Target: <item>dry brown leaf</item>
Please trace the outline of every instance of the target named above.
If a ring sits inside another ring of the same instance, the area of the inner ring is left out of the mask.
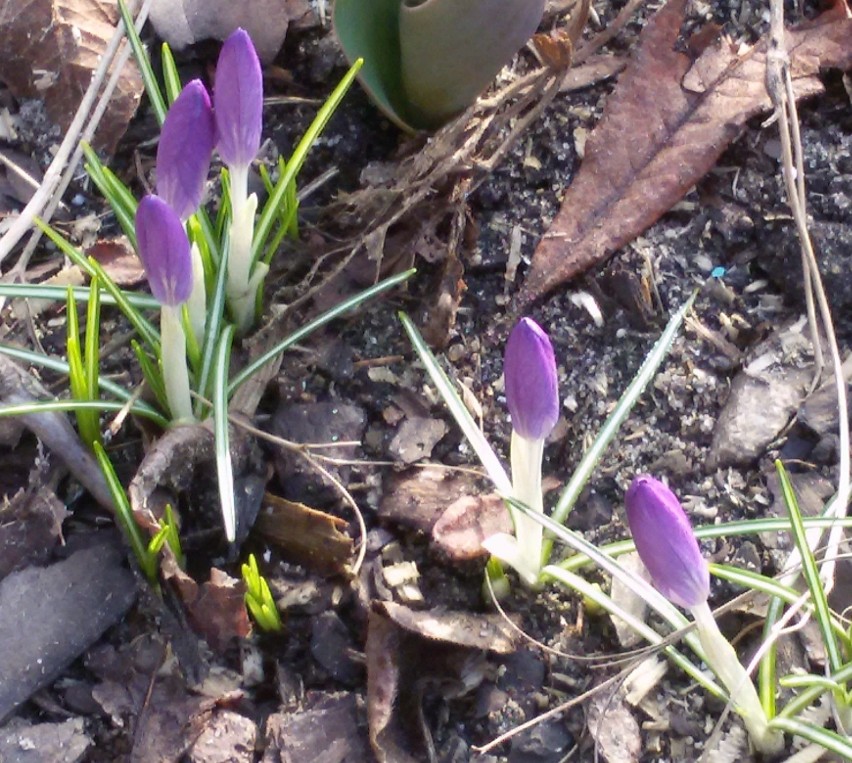
[[[114,282],[119,286],[126,288],[138,285],[145,280],[145,271],[141,261],[124,235],[113,239],[101,239],[87,249],[86,254],[96,259]]]
[[[479,490],[479,480],[472,474],[465,472],[453,472],[437,467],[424,468],[390,475],[386,482],[381,503],[378,510],[378,516],[384,520],[389,520],[425,533],[430,533],[449,505],[463,496],[478,494]]]
[[[515,301],[518,310],[606,258],[651,225],[686,193],[712,167],[749,118],[771,107],[764,85],[767,40],[742,53],[723,40],[707,48],[695,62],[677,45],[687,0],[670,0],[645,27],[637,51],[608,100],[603,117],[587,141],[584,162],[563,199],[561,210],[537,246],[529,274]],[[852,19],[842,18],[836,10],[828,12],[805,27],[789,30],[787,36],[794,88],[798,98],[823,91],[817,75],[820,69],[852,67]]]
[[[245,590],[244,582],[231,577],[226,573],[216,568],[211,568],[209,581],[200,585],[167,558],[163,561],[163,576],[174,584],[186,608],[188,619],[194,631],[205,639],[213,651],[219,654],[224,653],[234,640],[247,637],[251,629],[244,600]]]
[[[465,495],[452,502],[435,524],[432,531],[432,543],[453,561],[465,561],[487,556],[487,552],[482,546],[482,541],[496,533],[512,533],[511,519],[503,499],[496,493],[476,495]]]
[[[462,696],[478,686],[486,673],[482,649],[509,653],[514,647],[514,635],[503,620],[494,615],[480,616],[462,612],[421,612],[387,602],[375,602],[369,611],[365,652],[367,675],[367,711],[370,740],[378,763],[408,763],[435,759],[431,737],[422,706],[426,694],[435,691],[445,698]]]
[[[344,531],[347,523],[339,518],[297,502],[290,501],[267,492],[256,521],[255,529],[269,540],[284,549],[287,555],[308,567],[329,574],[345,574],[353,554],[353,541]]]
[[[113,35],[118,16],[115,0],[0,0],[0,78],[16,97],[43,98],[50,118],[64,129],[68,127],[99,63],[108,41]],[[95,146],[112,153],[135,112],[142,94],[143,84],[136,62],[128,61],[96,135]]]
[[[462,647],[494,652],[501,654],[510,654],[515,650],[518,634],[501,614],[477,614],[460,611],[434,610],[426,611],[416,610],[394,602],[378,601],[373,604],[374,610],[386,616],[406,631],[428,640]]]

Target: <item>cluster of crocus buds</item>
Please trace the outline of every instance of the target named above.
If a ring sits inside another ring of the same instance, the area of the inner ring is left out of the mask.
[[[710,669],[716,674],[728,690],[737,713],[742,717],[754,745],[762,754],[778,754],[783,748],[783,735],[771,728],[753,683],[731,645],[719,629],[708,603],[710,589],[708,566],[701,552],[689,521],[678,499],[666,485],[649,475],[640,475],[633,480],[627,492],[625,500],[628,521],[638,553],[655,587],[673,603],[688,610],[694,618],[698,635]]]
[[[204,194],[214,146],[230,171],[231,224],[229,233],[227,293],[232,316],[242,331],[252,322],[258,286],[267,271],[263,263],[252,269],[252,241],[257,198],[247,194],[248,169],[259,148],[262,110],[262,81],[259,61],[248,34],[239,28],[225,42],[218,61],[214,105],[200,79],[188,82],[169,109],[162,128],[157,155],[157,193],[145,197],[139,205],[136,217],[137,246],[153,293],[162,306],[161,321],[162,371],[173,419],[192,419],[189,378],[186,360],[186,338],[182,317],[184,305],[196,343],[202,342],[206,317],[205,272],[197,245],[189,243],[184,222],[197,211]]]
[[[512,431],[510,448],[512,499],[539,513],[543,513],[542,473],[543,445],[559,419],[558,380],[554,352],[549,337],[535,321],[525,317],[515,326],[507,342],[504,358],[505,393],[511,417]],[[510,505],[515,534],[514,538],[501,534],[492,535],[483,544],[489,552],[514,568],[526,584],[532,586],[538,584],[542,561],[542,525]]]

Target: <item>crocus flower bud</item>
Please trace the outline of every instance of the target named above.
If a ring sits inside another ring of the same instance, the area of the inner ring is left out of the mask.
[[[178,306],[189,298],[192,288],[192,263],[189,243],[183,224],[175,211],[162,199],[155,195],[147,195],[139,203],[136,214],[135,223],[139,253],[154,297],[163,305]]]
[[[649,475],[639,475],[632,481],[625,498],[628,521],[637,550],[657,589],[673,603],[691,610],[707,600],[709,593],[709,569],[701,553],[690,523],[678,499],[666,485]]]
[[[540,326],[530,318],[521,319],[510,334],[505,350],[504,361],[505,391],[513,428],[522,437],[529,440],[544,440],[556,424],[559,414],[558,382],[553,348],[548,336]]]
[[[260,63],[251,39],[245,30],[237,29],[226,40],[221,50],[217,65],[214,95],[217,148],[224,162],[229,166],[247,167],[259,151],[261,133],[263,88]]]
[[[206,88],[197,78],[186,85],[169,109],[162,128],[157,154],[157,194],[170,205],[181,219],[186,219],[196,211],[202,199],[215,140],[215,126],[211,103]]]

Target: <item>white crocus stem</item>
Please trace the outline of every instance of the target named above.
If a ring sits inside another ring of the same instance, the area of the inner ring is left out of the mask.
[[[197,246],[194,242],[191,247],[192,269],[192,278],[193,286],[192,291],[187,302],[187,306],[191,325],[196,341],[199,345],[203,345],[206,317],[206,298],[205,275],[201,256]]]
[[[186,338],[181,319],[181,305],[173,306],[163,305],[161,309],[161,357],[164,385],[173,421],[193,421],[193,416],[186,353]]]
[[[230,197],[232,217],[229,232],[228,275],[226,291],[229,306],[239,332],[244,333],[253,322],[256,293],[260,278],[251,278],[252,262],[252,247],[257,199],[255,194],[248,195],[248,166],[230,166]]]
[[[726,687],[732,699],[736,711],[742,718],[752,742],[760,753],[768,755],[780,754],[784,747],[783,735],[778,731],[769,728],[767,718],[754,685],[730,643],[720,631],[709,605],[705,601],[689,610],[695,620],[701,645],[706,654],[708,666]]]
[[[544,439],[532,440],[523,437],[513,430],[511,438],[510,451],[512,486],[512,497],[538,513],[543,513],[542,477],[541,473],[544,443]],[[543,529],[541,524],[513,508],[511,513],[520,554],[525,561],[528,569],[535,570],[537,576],[541,566]]]

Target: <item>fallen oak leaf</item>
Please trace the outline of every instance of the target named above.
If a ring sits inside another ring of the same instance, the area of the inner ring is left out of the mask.
[[[695,62],[675,47],[684,17],[685,0],[670,0],[647,24],[635,54],[608,100],[601,121],[588,138],[583,164],[563,197],[561,209],[538,244],[525,283],[515,299],[515,313],[600,262],[631,241],[677,203],[698,180],[711,169],[728,145],[735,139],[747,120],[772,106],[764,85],[767,40],[741,53],[722,40],[704,51]],[[852,20],[832,9],[805,26],[788,30],[786,37],[796,98],[822,93],[823,88],[817,76],[819,69],[852,67]]]
[[[119,17],[117,6],[113,0],[0,0],[0,78],[16,97],[43,97],[49,117],[64,129],[68,128],[86,91],[113,34]],[[94,141],[96,147],[112,153],[134,115],[142,94],[143,82],[135,61],[128,61],[124,68]]]

